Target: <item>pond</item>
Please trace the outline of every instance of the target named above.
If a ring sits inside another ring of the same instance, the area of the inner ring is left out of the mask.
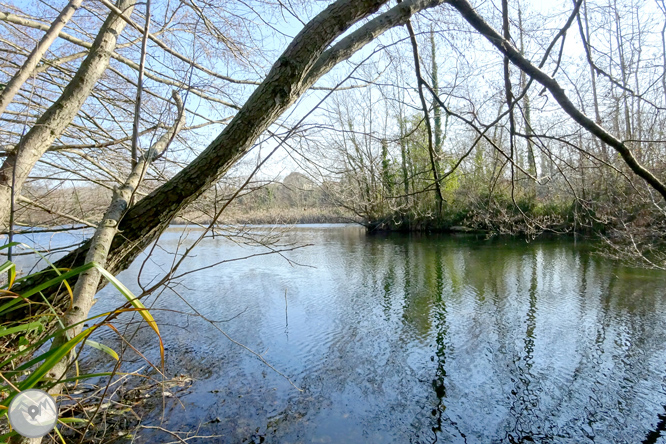
[[[568,239],[533,241],[428,235],[366,235],[362,228],[348,225],[316,226],[296,227],[282,235],[282,243],[305,243],[313,245],[278,255],[265,255],[225,263],[184,277],[150,301],[165,340],[167,376],[186,374],[193,382],[143,417],[144,424],[210,437],[190,442],[370,443],[493,442],[582,443],[665,442],[666,410],[666,274],[620,266],[593,253],[594,245]],[[191,270],[219,261],[265,252],[265,248],[242,245],[220,237],[203,241],[182,269]],[[182,240],[180,229],[171,228],[143,267],[142,283],[162,274]],[[154,334],[144,326],[133,339],[133,345],[157,363],[160,358]],[[122,297],[108,285],[93,310],[99,313],[122,302]],[[175,439],[155,429],[144,429],[133,442],[163,442]],[[84,365],[109,369],[111,360],[96,349],[85,356]],[[134,290],[141,265],[140,259],[119,278]],[[118,347],[113,331],[103,330],[97,340]],[[146,367],[141,357],[128,355],[127,369]],[[229,337],[260,354],[280,375]],[[181,315],[194,309],[216,325],[196,316]]]

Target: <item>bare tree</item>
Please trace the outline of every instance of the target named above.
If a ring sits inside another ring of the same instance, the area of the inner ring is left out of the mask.
[[[25,82],[33,73],[38,64],[48,49],[55,40],[62,29],[80,6],[83,0],[71,0],[64,8],[40,41],[34,48],[22,66],[5,86],[0,95],[0,116],[2,115],[9,104]]]
[[[8,224],[13,197],[20,194],[21,190],[33,167],[72,121],[79,111],[83,103],[91,93],[93,88],[106,69],[118,37],[127,23],[118,15],[112,12],[102,26],[89,53],[74,77],[69,83],[58,100],[42,114],[35,124],[21,139],[17,146],[8,153],[0,169],[0,227],[5,228]],[[126,14],[130,15],[136,0],[118,0],[118,7]]]

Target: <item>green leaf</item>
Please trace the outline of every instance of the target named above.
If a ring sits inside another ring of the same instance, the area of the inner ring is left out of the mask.
[[[89,421],[88,420],[81,418],[75,418],[69,417],[71,418],[61,418],[60,417],[59,422],[66,424],[73,423],[86,423]]]
[[[89,263],[76,268],[49,280],[31,289],[20,295],[20,297],[13,300],[2,306],[2,311],[4,311],[23,300],[51,286],[62,282],[69,278],[77,275],[94,267],[94,263]]]
[[[18,367],[15,371],[16,372],[26,371],[27,370],[35,364],[42,361],[46,359],[57,351],[56,349],[53,349],[41,354],[27,362]],[[10,373],[14,373],[12,372],[7,372]]]
[[[8,289],[12,287],[16,278],[16,274],[15,265],[12,261],[7,261],[0,265],[0,273],[8,272],[9,274],[9,281],[7,285],[6,286]],[[5,286],[1,287],[4,288]]]
[[[18,304],[18,302],[20,302],[25,301],[23,297],[19,295],[19,296],[6,303],[1,306],[0,307],[0,314],[5,315],[10,312],[18,309],[26,305],[28,305],[28,303]]]
[[[62,444],[66,444],[66,440],[65,442],[64,438],[58,429],[59,428],[54,428],[53,430],[58,436],[59,437]]]
[[[12,353],[4,361],[0,362],[0,368],[3,368],[12,361],[27,353],[33,349],[37,350],[49,340],[56,335],[54,334],[49,336],[41,339],[37,342],[28,344],[24,350],[20,350]],[[14,370],[7,370],[4,372],[5,374],[10,373],[10,374],[17,373],[21,371],[29,368],[36,363],[46,358],[49,352],[40,355],[36,358]]]
[[[21,245],[21,243],[19,242],[13,242],[0,246],[0,250],[6,249],[12,247],[19,245]]]
[[[118,355],[114,350],[107,346],[92,340],[88,339],[85,344],[97,349],[106,353],[112,357],[116,360],[120,360]]]
[[[21,295],[22,297],[27,298],[51,286],[59,283],[71,277],[76,276],[96,266],[92,263],[88,263],[71,270],[52,279],[36,287],[32,288]]]
[[[56,349],[52,349],[34,358],[12,371],[6,371],[6,373],[15,373],[29,369],[31,367],[38,362],[42,361],[57,351]],[[104,318],[113,313],[139,311],[135,308],[129,308],[127,309],[117,310],[101,313],[97,315],[89,317],[89,318],[67,328],[68,329],[74,328],[77,325],[90,322],[99,318]],[[62,334],[63,330],[59,330],[43,338],[38,342],[29,346],[29,349],[38,349],[45,343],[56,336]],[[0,363],[0,368],[2,368],[13,360],[28,352],[30,350],[24,350],[12,354],[11,356]]]
[[[156,322],[151,314],[142,302],[134,296],[132,292],[114,276],[98,264],[93,262],[92,264],[99,270],[102,275],[118,289],[139,312],[139,313],[153,330],[154,330],[158,337],[160,344],[161,361],[164,365],[164,348],[162,339]]]
[[[0,337],[1,337],[21,331],[26,331],[35,329],[40,328],[38,329],[43,330],[43,325],[39,322],[31,322],[31,323],[19,325],[18,326],[4,329],[0,329]]]
[[[0,435],[0,442],[4,443],[8,442],[8,438],[12,437],[13,436],[17,436],[17,432],[13,431],[2,435]]]

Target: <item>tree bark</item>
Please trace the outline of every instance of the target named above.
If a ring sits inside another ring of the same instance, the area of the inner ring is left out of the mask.
[[[135,107],[131,147],[131,160],[132,170],[136,167],[139,158],[138,149],[139,128],[140,122],[141,107],[143,91],[143,80],[145,69],[145,62],[147,51],[147,45],[150,28],[151,12],[151,0],[146,0],[145,23],[144,31],[142,41],[139,69],[139,73],[137,83],[137,90],[135,102]]]
[[[8,154],[0,170],[0,228],[7,228],[11,204],[12,184],[15,196],[19,196],[22,186],[36,163],[72,121],[91,92],[94,86],[108,66],[110,57],[116,45],[117,38],[127,24],[117,14],[111,13],[102,26],[88,55],[71,81],[65,88],[61,96],[37,121],[21,140],[16,148]],[[136,0],[118,0],[118,7],[130,15]]]
[[[525,134],[527,135],[526,142],[528,165],[528,172],[535,177],[537,176],[537,169],[533,146],[531,138],[532,134],[531,111],[531,107],[528,93],[524,91],[527,86],[526,75],[522,70],[520,73],[520,86],[524,93],[523,102],[524,116]],[[524,40],[524,32],[522,20],[522,9],[519,3],[518,9],[520,52],[523,57],[525,55]],[[531,186],[531,193],[534,194],[534,186]]]
[[[435,140],[434,145],[435,152],[438,158],[441,158],[442,152],[442,146],[443,140],[442,135],[441,112],[441,108],[435,99],[432,104],[433,109],[434,121],[433,123]],[[437,51],[436,46],[434,29],[432,26],[430,32],[431,54],[431,62],[432,88],[435,95],[439,96],[438,66],[436,56]]]
[[[515,176],[514,159],[518,156],[518,163],[520,167],[520,157],[515,148],[515,134],[514,99],[512,91],[512,86],[510,74],[510,64],[508,56],[505,54],[503,61],[503,67],[505,100],[509,111],[508,115],[509,125],[509,147],[510,151],[509,156],[511,160],[510,165],[511,181],[512,185],[511,190],[511,195],[514,200]],[[505,41],[511,41],[508,8],[508,0],[502,0],[502,28]]]
[[[401,111],[399,118],[400,141],[399,139],[401,154],[401,168],[403,181],[405,201],[405,205],[408,209],[410,203],[410,199],[409,194],[410,194],[409,179],[408,166],[409,160],[408,160],[406,143],[405,136],[405,124],[404,119]]]
[[[423,92],[423,87],[424,81],[421,73],[420,64],[420,60],[417,41],[411,22],[407,21],[406,26],[410,36],[414,61],[414,67],[417,80],[417,89],[423,113],[424,113],[424,120],[426,128],[429,157],[433,176],[433,182],[435,186],[435,194],[437,205],[437,213],[441,218],[444,200],[441,188],[439,166],[440,159],[436,157],[435,149],[433,145],[433,132],[429,114],[428,105]]]

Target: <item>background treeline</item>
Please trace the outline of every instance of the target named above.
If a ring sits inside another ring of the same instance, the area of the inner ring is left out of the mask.
[[[222,208],[227,205],[218,221],[222,224],[287,224],[361,222],[360,218],[337,204],[328,190],[340,188],[338,184],[318,184],[302,173],[292,172],[281,180],[267,181],[259,181],[244,187],[235,199],[230,199],[241,187],[244,178],[233,179],[229,178],[213,187],[205,193],[175,220],[175,224],[196,224],[207,225]],[[112,191],[94,184],[75,187],[63,187],[50,190],[43,184],[31,184],[24,189],[25,196],[48,196],[49,206],[37,206],[36,201],[26,197],[24,201],[30,201],[31,205],[21,207],[16,214],[16,224],[25,227],[49,227],[74,224],[88,224],[93,227],[102,217],[104,210],[102,203],[107,202],[111,199]]]

